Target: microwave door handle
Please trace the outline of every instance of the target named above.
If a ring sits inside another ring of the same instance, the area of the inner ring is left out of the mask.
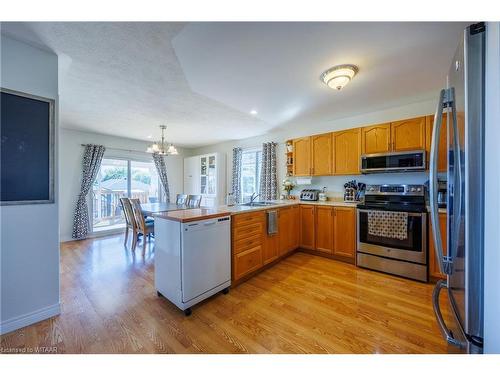
[[[443,106],[446,94],[446,90],[442,89],[440,93],[438,102],[434,118],[434,123],[431,146],[429,172],[429,189],[430,209],[430,213],[433,232],[433,238],[435,246],[438,265],[441,273],[445,273],[445,268],[443,262],[443,254],[442,237],[439,222],[439,217],[437,193],[438,184],[437,177],[437,162],[439,139],[440,132],[442,125]]]

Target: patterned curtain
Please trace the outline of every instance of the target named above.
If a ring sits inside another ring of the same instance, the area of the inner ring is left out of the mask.
[[[94,182],[100,167],[105,150],[105,146],[87,144],[85,148],[83,159],[83,168],[81,188],[75,211],[72,238],[77,239],[83,239],[87,237],[90,227],[87,199],[88,194]]]
[[[232,178],[232,193],[234,197],[236,203],[241,203],[241,184],[242,152],[242,148],[233,148],[233,155]]]
[[[277,144],[273,142],[263,143],[262,158],[261,168],[260,187],[260,195],[261,199],[266,200],[273,200],[277,199],[277,167],[276,152]]]
[[[157,153],[153,153],[153,158],[157,171],[159,178],[164,189],[166,202],[170,204],[170,196],[168,179],[167,174],[165,161],[163,156]]]

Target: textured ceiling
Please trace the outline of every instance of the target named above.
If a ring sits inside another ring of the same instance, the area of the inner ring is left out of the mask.
[[[448,66],[465,23],[147,23],[2,23],[2,32],[53,51],[59,55],[60,118],[62,127],[145,140],[151,135],[156,138],[159,133],[158,124],[167,123],[167,139],[181,146],[192,147],[262,134],[276,127],[330,120],[417,101],[428,99],[442,86]],[[360,69],[358,76],[343,91],[335,92],[319,82],[319,75],[331,65],[354,62]],[[249,114],[252,109],[259,111],[257,117]]]

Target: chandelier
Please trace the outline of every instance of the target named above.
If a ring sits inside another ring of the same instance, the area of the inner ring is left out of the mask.
[[[160,125],[161,133],[161,140],[159,141],[154,142],[151,146],[147,148],[147,152],[150,153],[156,153],[160,155],[178,155],[178,152],[174,145],[171,143],[167,145],[165,141],[164,132],[166,128],[166,126],[164,125]]]

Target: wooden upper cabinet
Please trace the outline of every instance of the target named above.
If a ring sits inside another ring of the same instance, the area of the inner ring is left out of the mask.
[[[312,161],[312,175],[318,176],[331,175],[332,173],[332,133],[326,133],[328,134],[315,135],[311,137]]]
[[[444,274],[440,273],[438,262],[436,256],[436,254],[434,242],[432,225],[430,221],[429,222],[429,275],[435,278],[447,278]],[[444,254],[442,255],[446,255],[447,251],[447,214],[443,213],[439,213],[439,222],[442,239],[443,250]]]
[[[442,119],[442,124],[439,137],[438,150],[438,157],[437,168],[438,172],[447,172],[447,149],[448,151],[447,142],[447,115],[448,114],[444,113]],[[427,159],[427,163],[429,166],[430,158],[430,154],[432,141],[432,137],[434,122],[434,115],[430,115],[426,117],[426,143]]]
[[[333,246],[333,254],[354,259],[356,250],[356,209],[349,207],[334,207],[333,228],[334,237]]]
[[[335,132],[333,136],[333,146],[334,150],[333,154],[334,174],[347,175],[359,174],[359,168],[361,152],[361,128],[356,128],[343,131]]]
[[[304,138],[293,139],[293,172],[294,176],[309,176],[312,174],[311,157],[311,137],[302,137]]]
[[[391,126],[389,122],[385,124],[373,125],[374,126],[363,127],[361,131],[362,143],[362,154],[373,154],[387,152],[391,151]]]
[[[315,250],[315,206],[311,205],[299,205],[300,215],[300,248]]]
[[[412,150],[425,149],[426,145],[425,137],[426,123],[426,116],[399,121],[391,123],[391,131],[392,151],[407,151]]]
[[[334,237],[333,228],[333,207],[325,206],[317,206],[315,211],[315,240],[316,250],[331,254],[333,253],[333,235]]]

